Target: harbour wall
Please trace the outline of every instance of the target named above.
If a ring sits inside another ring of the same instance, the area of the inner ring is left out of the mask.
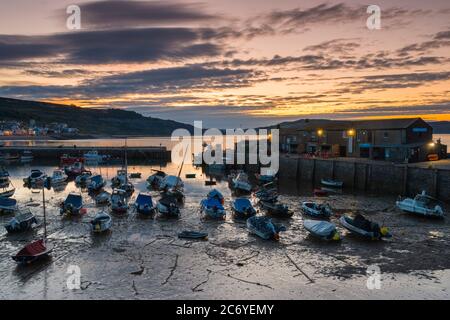
[[[280,179],[303,181],[307,181],[314,184],[320,184],[321,179],[333,179],[345,182],[343,187],[375,193],[394,194],[406,196],[413,196],[425,190],[429,194],[443,201],[450,202],[450,170],[443,169],[425,168],[416,167],[412,165],[396,164],[387,163],[383,162],[377,163],[373,161],[369,162],[359,161],[348,159],[339,160],[331,159],[289,158],[290,157],[280,156],[280,168],[279,173]]]

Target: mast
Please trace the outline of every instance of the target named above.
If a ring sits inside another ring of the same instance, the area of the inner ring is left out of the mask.
[[[125,138],[125,165],[126,183],[128,183],[128,169],[127,154],[127,138]]]
[[[44,222],[44,243],[46,242],[47,234],[46,217],[46,212],[45,195],[45,185],[42,190],[43,200],[43,206]]]

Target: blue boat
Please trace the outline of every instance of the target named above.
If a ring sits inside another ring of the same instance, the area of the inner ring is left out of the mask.
[[[92,229],[94,233],[101,233],[106,231],[110,229],[112,225],[112,219],[110,215],[105,212],[100,212],[95,216],[93,220],[91,220]]]
[[[5,225],[5,229],[6,229],[8,233],[13,233],[24,232],[32,229],[33,225],[34,224],[38,224],[36,217],[32,214],[30,210],[28,209],[18,214]]]
[[[203,199],[201,202],[201,212],[206,214],[206,216],[215,219],[222,219],[225,217],[226,213],[221,201],[214,197],[207,199]]]
[[[15,199],[11,199],[2,197],[0,197],[0,211],[7,212],[12,212],[17,210],[17,202]]]
[[[106,182],[101,175],[94,175],[90,180],[88,187],[89,192],[99,192],[106,184]]]
[[[326,221],[310,220],[304,220],[304,228],[314,236],[320,239],[328,241],[336,241],[340,240],[340,233],[336,230],[336,226],[332,223]]]
[[[69,194],[66,199],[61,205],[60,213],[61,215],[65,214],[72,215],[80,215],[83,204],[81,195],[77,194]]]
[[[135,203],[135,207],[138,213],[147,216],[154,214],[156,211],[156,207],[150,194],[144,194],[140,193],[136,199]]]
[[[208,199],[215,198],[221,202],[222,205],[224,202],[224,197],[221,192],[216,189],[212,189],[207,195],[207,197]]]
[[[252,216],[247,221],[247,228],[249,232],[258,236],[266,240],[274,239],[275,240],[279,240],[279,232],[287,230],[283,225],[274,224],[270,218],[261,216]]]
[[[236,217],[239,218],[246,219],[252,216],[256,215],[256,211],[251,202],[248,198],[238,198],[232,202],[232,209]]]

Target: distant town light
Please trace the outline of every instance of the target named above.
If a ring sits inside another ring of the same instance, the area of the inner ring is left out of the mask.
[[[430,142],[432,143],[429,143],[429,147],[431,148],[435,147],[435,143],[434,142]]]
[[[317,132],[318,136],[322,136],[324,132],[323,129],[318,129]]]
[[[353,137],[355,134],[355,130],[353,129],[351,129],[347,131],[347,135]]]

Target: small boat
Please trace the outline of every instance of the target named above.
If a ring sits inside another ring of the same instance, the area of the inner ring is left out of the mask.
[[[303,202],[302,205],[302,209],[305,214],[316,218],[328,218],[332,216],[333,214],[332,210],[330,206],[326,204],[320,204],[313,202]]]
[[[320,239],[328,241],[336,241],[340,240],[340,235],[336,228],[334,224],[326,221],[310,220],[304,220],[304,228],[314,236]]]
[[[256,211],[252,204],[250,200],[246,198],[237,198],[236,200],[232,201],[232,209],[236,217],[246,219],[252,216],[256,215]]]
[[[319,188],[317,188],[313,190],[313,194],[318,197],[324,197],[328,195],[328,192],[326,190]]]
[[[105,190],[99,193],[99,194],[95,196],[94,200],[95,200],[96,205],[108,205],[110,204],[111,194]]]
[[[123,169],[121,169],[117,171],[117,175],[111,179],[111,184],[113,188],[117,188],[126,183],[127,181],[127,171]]]
[[[101,233],[109,230],[112,226],[112,217],[108,214],[105,212],[101,212],[97,214],[96,214],[93,220],[91,220],[92,229],[94,233]]]
[[[14,256],[11,256],[13,260],[20,264],[25,265],[29,264],[39,259],[47,257],[53,250],[53,246],[47,245],[44,239],[42,239],[31,243],[26,246],[22,249]]]
[[[135,191],[135,187],[134,186],[131,182],[127,181],[119,186],[119,189],[125,191],[125,193],[128,198],[132,196],[132,195]]]
[[[24,163],[28,163],[33,161],[34,157],[31,151],[24,151],[21,156],[20,159],[21,162]]]
[[[216,189],[214,189],[207,193],[207,199],[211,199],[214,198],[218,200],[223,206],[224,202],[224,197],[221,192]]]
[[[374,240],[379,240],[383,238],[391,237],[390,233],[386,227],[381,227],[376,223],[372,222],[359,214],[353,218],[343,215],[340,219],[341,225],[351,232],[367,239]]]
[[[20,159],[20,155],[18,154],[14,154],[6,153],[4,156],[4,161],[10,162],[19,160]]]
[[[153,189],[158,190],[160,189],[160,185],[167,175],[162,171],[157,171],[147,179],[147,182]]]
[[[184,184],[182,180],[178,176],[170,175],[168,176],[166,176],[162,181],[160,185],[160,190],[166,191],[170,189],[177,188],[183,188],[184,186]]]
[[[106,184],[106,182],[101,175],[95,175],[90,178],[90,181],[88,185],[88,189],[90,193],[95,193],[100,191]]]
[[[282,217],[287,218],[292,217],[293,213],[293,212],[289,210],[288,206],[287,206],[283,204],[270,202],[260,201],[259,203],[262,209],[266,210],[268,214],[273,215],[278,217]]]
[[[16,189],[13,187],[11,188],[4,188],[1,190],[0,191],[0,198],[9,198],[13,196],[15,192]]]
[[[63,183],[67,181],[68,177],[63,170],[54,170],[52,175],[51,180],[52,184],[56,185],[59,184]]]
[[[66,167],[74,165],[76,163],[82,163],[82,165],[85,161],[86,160],[82,157],[75,157],[64,154],[60,159],[60,163],[61,167]]]
[[[34,185],[39,185],[43,183],[47,177],[47,176],[48,175],[40,170],[33,169],[35,170],[31,170],[31,174],[26,178],[23,179],[23,180],[25,184],[33,186]]]
[[[17,202],[15,199],[11,199],[2,197],[0,197],[0,212],[4,212],[8,213],[10,212],[14,212],[18,210],[17,206]]]
[[[29,209],[25,209],[23,210],[22,210],[12,219],[5,225],[5,229],[10,233],[24,232],[32,229],[33,224],[38,224],[38,222],[36,218]]]
[[[85,187],[89,185],[91,181],[92,176],[92,172],[90,171],[85,171],[76,177],[75,182],[76,185]]]
[[[126,191],[119,189],[115,189],[112,194],[111,197],[111,209],[113,213],[118,214],[125,214],[128,210],[129,207],[127,201]]]
[[[258,174],[256,174],[256,178],[257,178],[259,183],[263,184],[272,183],[276,180],[276,175],[274,174],[269,173],[264,175]]]
[[[321,184],[328,187],[338,188],[342,188],[344,183],[342,181],[338,181],[330,179],[321,179]]]
[[[84,164],[81,162],[77,162],[73,164],[65,167],[65,173],[70,177],[76,177],[80,175],[85,172]]]
[[[78,194],[70,193],[67,197],[65,201],[61,204],[60,213],[61,215],[65,214],[74,216],[82,214],[82,208],[83,204],[82,200],[82,196]]]
[[[178,203],[175,197],[168,195],[163,195],[163,196],[158,202],[157,207],[158,211],[162,216],[171,217],[178,217],[180,214],[180,210],[178,206]]]
[[[275,189],[261,189],[254,193],[255,196],[258,200],[266,202],[275,203],[278,201],[278,195]]]
[[[416,195],[414,199],[408,198],[402,200],[396,201],[396,206],[403,211],[427,217],[431,217],[444,218],[445,214],[437,199],[434,198],[427,195],[425,191],[420,194]]]
[[[248,176],[244,172],[240,172],[236,177],[231,180],[231,185],[232,189],[238,192],[246,193],[250,193],[252,189],[252,187],[248,180]]]
[[[257,216],[253,216],[247,219],[247,228],[249,232],[258,236],[266,240],[274,239],[275,240],[279,240],[279,232],[287,230],[283,225],[274,224],[270,218],[266,217]]]
[[[179,233],[178,234],[178,238],[183,239],[192,239],[207,240],[208,236],[208,233],[192,231],[183,231]]]
[[[147,216],[153,215],[156,211],[156,207],[151,196],[152,195],[140,193],[136,199],[135,203],[134,205],[138,213]]]
[[[83,156],[86,162],[95,163],[99,163],[103,162],[104,158],[102,155],[99,155],[98,151],[94,150],[91,150],[84,154]]]
[[[130,173],[129,177],[132,179],[140,179],[142,176],[142,174],[138,172],[134,173]]]
[[[10,184],[10,176],[8,171],[2,167],[0,169],[0,188],[7,188]]]
[[[207,217],[215,219],[222,219],[225,217],[226,213],[221,201],[214,197],[210,198],[204,199],[201,202],[201,212],[205,214],[206,214]]]

